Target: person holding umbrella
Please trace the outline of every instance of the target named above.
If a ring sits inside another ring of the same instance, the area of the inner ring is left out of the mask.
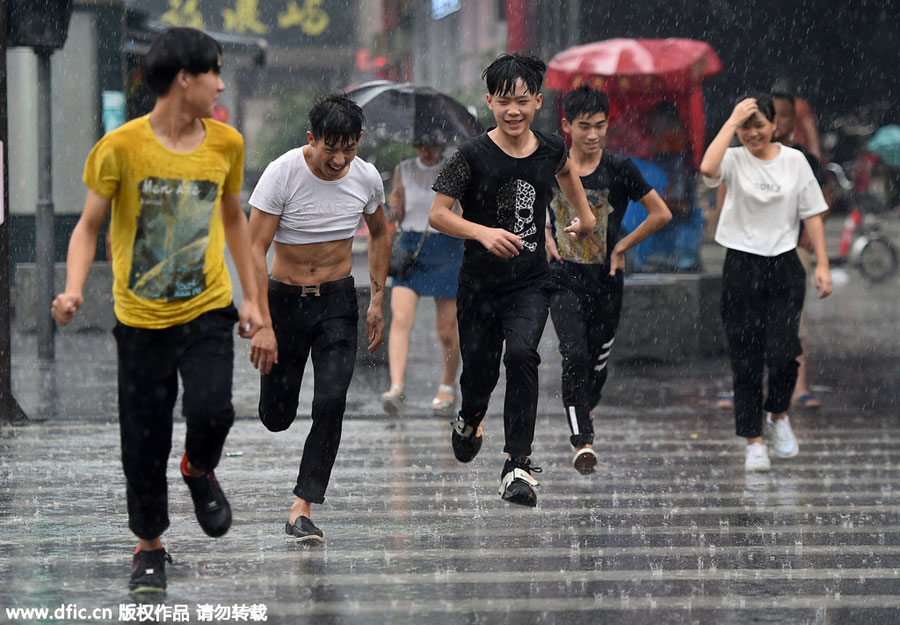
[[[388,347],[391,388],[380,396],[386,414],[396,416],[402,413],[405,401],[404,382],[411,334],[420,297],[433,297],[435,301],[437,333],[441,344],[443,376],[430,408],[435,416],[450,416],[455,398],[455,384],[459,361],[459,342],[456,319],[456,299],[458,272],[462,257],[462,243],[460,239],[439,232],[428,225],[428,214],[435,195],[431,188],[444,162],[442,140],[439,133],[424,134],[413,143],[418,157],[400,162],[394,171],[393,188],[388,200],[391,221],[397,222],[402,231],[401,246],[416,253],[411,272],[406,278],[393,277],[391,291],[391,307],[392,317],[388,339]]]
[[[504,406],[505,452],[509,455],[501,471],[500,496],[509,503],[536,506],[534,468],[530,459],[537,407],[539,354],[537,349],[548,315],[550,298],[545,243],[546,210],[554,177],[578,214],[564,231],[583,238],[592,232],[595,222],[578,175],[570,164],[563,138],[531,129],[531,123],[542,102],[541,87],[546,64],[534,57],[515,54],[499,56],[483,73],[488,89],[486,99],[498,126],[464,143],[443,167],[433,187],[437,193],[430,214],[430,224],[443,233],[466,239],[459,281],[457,314],[463,367],[460,383],[462,404],[450,438],[455,456],[461,462],[471,461],[482,447],[482,421],[498,378],[502,353],[506,369],[507,382]],[[458,199],[463,214],[451,211]]]

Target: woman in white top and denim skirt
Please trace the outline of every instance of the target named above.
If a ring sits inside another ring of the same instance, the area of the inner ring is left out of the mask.
[[[761,96],[740,101],[705,153],[700,168],[707,186],[715,187],[724,181],[728,189],[714,240],[728,249],[723,270],[721,310],[730,352],[734,389],[734,405],[737,435],[747,439],[745,466],[746,471],[769,471],[770,463],[763,435],[763,410],[773,444],[772,453],[779,457],[795,457],[800,450],[787,414],[797,375],[797,358],[801,353],[798,330],[807,276],[795,252],[802,220],[811,238],[817,262],[814,282],[821,298],[831,293],[832,285],[826,250],[822,215],[828,208],[820,188],[803,153],[772,141],[775,110],[770,96]],[[763,403],[763,366],[768,366],[768,394]],[[742,146],[728,147],[736,133]]]
[[[435,193],[431,187],[443,164],[443,148],[436,145],[416,145],[417,158],[403,161],[395,169],[393,189],[388,200],[391,220],[397,222],[402,232],[401,246],[413,252],[419,251],[409,277],[405,279],[392,278],[391,297],[392,320],[388,336],[388,347],[391,388],[380,397],[385,412],[393,416],[402,414],[405,403],[404,381],[411,335],[419,297],[434,297],[436,308],[436,325],[441,348],[443,371],[438,391],[431,404],[432,413],[438,416],[450,416],[454,406],[456,377],[460,359],[456,315],[456,297],[458,274],[462,258],[462,241],[434,230],[428,224],[428,217]]]

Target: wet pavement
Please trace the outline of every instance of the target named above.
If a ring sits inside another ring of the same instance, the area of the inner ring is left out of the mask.
[[[432,303],[423,301],[411,357],[407,415],[393,421],[380,414],[376,395],[387,387],[386,366],[360,364],[350,394],[342,445],[325,503],[313,515],[326,534],[325,547],[313,551],[299,546],[283,534],[309,411],[312,374],[304,382],[298,421],[286,433],[270,434],[254,419],[258,377],[246,363],[247,343],[239,341],[235,387],[236,422],[217,473],[234,506],[234,528],[222,539],[208,539],[197,526],[187,492],[177,475],[184,421],[176,417],[174,450],[169,463],[171,526],[164,537],[171,556],[168,597],[159,605],[137,606],[125,591],[134,539],[126,527],[115,415],[115,352],[108,334],[60,334],[57,363],[49,368],[36,362],[34,336],[14,334],[14,393],[34,422],[0,429],[0,622],[140,622],[254,622],[265,616],[270,623],[626,623],[630,625],[681,623],[900,623],[900,315],[900,277],[873,287],[851,270],[836,272],[836,294],[810,304],[812,383],[825,406],[791,414],[802,452],[792,460],[774,460],[770,475],[744,474],[742,442],[733,435],[733,416],[714,407],[717,392],[728,389],[729,370],[725,356],[679,364],[615,361],[596,423],[600,461],[596,475],[584,477],[572,470],[567,428],[558,401],[559,359],[551,324],[542,343],[541,397],[533,458],[543,469],[537,509],[511,507],[496,495],[502,463],[501,384],[485,423],[485,446],[472,464],[458,464],[450,451],[448,423],[426,414],[439,375]],[[49,618],[9,617],[8,608],[50,608]],[[74,610],[110,609],[96,620]]]

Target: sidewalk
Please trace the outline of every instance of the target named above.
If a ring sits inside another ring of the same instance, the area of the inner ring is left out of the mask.
[[[825,405],[818,411],[794,411],[791,418],[802,445],[799,458],[773,461],[772,474],[744,474],[742,442],[733,435],[733,415],[714,409],[715,393],[729,386],[725,356],[678,365],[616,362],[595,423],[600,464],[592,477],[575,474],[558,396],[559,359],[550,325],[542,343],[541,392],[533,458],[543,469],[537,509],[510,507],[496,496],[502,454],[502,380],[486,419],[484,449],[470,465],[453,460],[447,423],[425,416],[439,372],[430,302],[423,302],[410,367],[408,416],[394,421],[381,416],[375,396],[388,385],[385,367],[359,367],[351,388],[342,444],[325,505],[316,507],[315,519],[327,536],[323,550],[302,549],[282,534],[308,420],[312,375],[305,380],[298,419],[288,433],[270,434],[254,418],[258,378],[247,362],[247,342],[239,341],[234,397],[238,415],[217,474],[235,509],[233,530],[217,541],[201,534],[177,469],[185,430],[179,414],[169,463],[171,527],[164,537],[175,562],[169,569],[169,594],[161,605],[138,606],[125,592],[134,540],[127,529],[115,413],[115,355],[108,334],[65,334],[58,336],[56,365],[39,365],[33,336],[14,336],[14,392],[35,422],[0,430],[0,622],[137,622],[142,609],[161,624],[187,613],[187,622],[248,622],[264,613],[268,623],[331,625],[408,624],[591,624],[636,625],[769,622],[887,625],[900,621],[900,384],[900,277],[875,289],[852,272],[835,272],[836,290],[831,299],[810,301],[812,380]],[[96,619],[11,616],[9,608],[110,610]]]

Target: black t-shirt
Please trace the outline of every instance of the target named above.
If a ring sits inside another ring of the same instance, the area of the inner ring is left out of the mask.
[[[562,231],[576,215],[575,210],[563,194],[558,186],[554,186],[549,211],[555,239],[563,262],[552,262],[551,273],[555,282],[571,287],[593,290],[607,282],[611,253],[618,239],[623,218],[629,202],[639,200],[652,190],[630,158],[603,151],[598,167],[590,174],[580,178],[596,222],[593,234],[579,241]]]
[[[475,240],[466,240],[459,280],[463,284],[475,283],[497,289],[513,288],[543,278],[547,271],[544,234],[546,214],[555,174],[563,168],[567,160],[567,150],[561,137],[533,130],[539,141],[538,149],[527,157],[517,158],[508,155],[484,133],[463,143],[442,169],[433,185],[433,190],[459,200],[465,219],[488,227],[505,229],[521,237],[524,247],[515,258],[507,259],[496,257]]]
[[[802,146],[798,144],[787,146],[799,151],[804,155],[811,167],[815,178],[820,186],[824,186],[824,173],[820,161],[806,149]]]

